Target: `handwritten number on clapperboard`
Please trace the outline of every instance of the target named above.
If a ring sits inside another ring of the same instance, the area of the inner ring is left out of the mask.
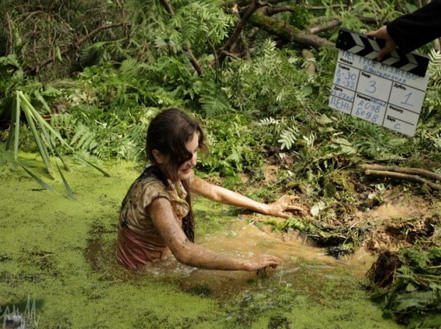
[[[357,106],[357,109],[355,115],[361,117],[359,116],[364,117],[368,120],[372,121],[375,124],[379,116],[378,114],[380,111],[380,105],[376,105],[372,104],[369,102],[365,102],[364,100],[360,100]],[[377,113],[375,114],[371,113],[373,112]]]
[[[376,81],[370,81],[370,87],[372,88],[366,89],[365,90],[366,92],[371,93],[375,93],[376,91]]]
[[[406,98],[404,102],[401,102],[401,104],[403,104],[413,106],[413,104],[409,103],[408,103],[410,96],[411,98],[412,92],[411,92],[407,94],[406,93],[405,98]]]
[[[347,73],[340,70],[342,69],[338,68],[336,73],[337,79],[336,78],[336,83],[346,88],[350,89],[354,89],[355,87],[356,74],[355,73],[351,73],[350,71],[346,74],[344,73]],[[342,78],[344,79],[342,82],[340,78]]]

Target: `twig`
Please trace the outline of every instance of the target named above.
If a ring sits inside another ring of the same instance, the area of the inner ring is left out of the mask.
[[[379,22],[378,18],[370,17],[361,16],[357,16],[358,19],[362,22],[366,24],[376,24],[377,26],[381,25]],[[384,19],[383,20],[384,22]]]
[[[162,0],[163,3],[166,9],[170,16],[173,16],[174,15],[174,11],[169,0]]]
[[[425,184],[432,188],[432,189],[441,190],[441,185],[429,181],[417,175],[413,175],[395,172],[390,171],[378,170],[372,170],[368,169],[364,171],[366,175],[368,175],[384,177],[409,180]]]
[[[360,167],[365,170],[375,170],[390,171],[408,174],[413,174],[422,176],[436,180],[440,181],[441,183],[441,175],[439,175],[433,172],[426,170],[418,168],[411,168],[395,166],[386,166],[375,164],[361,164]]]
[[[241,58],[237,55],[230,52],[228,52],[224,50],[222,50],[222,53],[226,56],[231,57],[237,59]]]
[[[244,35],[242,33],[240,36],[241,43],[242,41],[243,51],[243,57],[247,58],[245,59],[250,59],[251,57],[250,51],[248,43],[248,41]]]
[[[65,55],[70,51],[74,49],[78,49],[82,43],[90,39],[103,30],[123,26],[124,26],[128,23],[120,22],[122,23],[118,23],[106,25],[102,25],[92,31],[83,37],[79,39],[71,45],[60,52],[61,56]],[[41,69],[42,68],[52,62],[56,60],[56,56],[52,55],[47,58],[41,62],[36,64],[32,67],[26,67],[25,71],[30,75],[34,75],[38,74]]]
[[[184,44],[184,49],[188,55],[191,62],[194,68],[199,76],[202,75],[202,69],[198,61],[194,55],[188,43],[188,42]]]

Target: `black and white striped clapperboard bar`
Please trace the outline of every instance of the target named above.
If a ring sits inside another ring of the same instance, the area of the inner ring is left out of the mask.
[[[340,111],[410,136],[414,136],[423,102],[428,80],[426,72],[429,61],[429,57],[414,52],[406,54],[397,49],[385,56],[380,63],[375,59],[386,41],[368,37],[345,29],[341,29],[335,46],[340,49],[330,98],[329,106]]]

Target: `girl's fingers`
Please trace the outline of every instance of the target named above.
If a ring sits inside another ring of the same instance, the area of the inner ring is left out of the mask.
[[[299,206],[297,206],[289,205],[287,208],[287,210],[302,211],[304,211],[304,208]]]

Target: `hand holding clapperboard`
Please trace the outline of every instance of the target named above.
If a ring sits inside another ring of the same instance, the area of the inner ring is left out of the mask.
[[[336,47],[340,49],[339,53],[329,102],[329,106],[340,111],[393,130],[409,136],[414,136],[422,106],[428,81],[427,68],[429,61],[429,57],[413,52],[405,54],[396,49],[386,56],[379,62],[375,60],[379,51],[384,45],[384,40],[371,38],[345,29],[340,29]]]

